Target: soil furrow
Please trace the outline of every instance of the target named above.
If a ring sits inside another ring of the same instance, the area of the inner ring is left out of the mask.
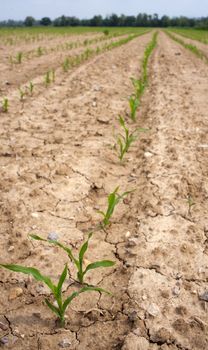
[[[141,211],[139,219],[139,226],[135,239],[135,243],[128,257],[124,243],[120,244],[119,255],[133,266],[137,266],[134,270],[129,283],[128,292],[135,303],[135,309],[140,320],[145,319],[145,324],[148,331],[148,338],[144,339],[141,334],[141,330],[135,327],[137,336],[131,332],[126,339],[124,349],[133,349],[136,343],[144,349],[177,349],[189,350],[206,349],[208,344],[208,332],[206,302],[200,297],[206,293],[208,273],[208,260],[207,253],[204,249],[206,238],[204,230],[208,217],[207,206],[208,202],[207,191],[207,155],[197,147],[201,144],[206,144],[208,140],[203,127],[207,124],[207,82],[208,74],[206,64],[201,61],[162,33],[160,33],[158,46],[153,61],[150,89],[144,100],[144,110],[148,123],[152,125],[151,132],[148,137],[148,156],[143,164],[143,169],[148,175],[144,184],[144,191],[140,193],[140,199]],[[157,186],[157,191],[153,194],[151,183]],[[196,322],[195,318],[201,320],[200,324]],[[142,171],[138,168],[137,175]]]
[[[4,130],[0,162],[2,166],[1,200],[3,204],[2,213],[3,226],[0,241],[4,261],[36,266],[56,280],[67,257],[57,249],[36,242],[32,244],[27,238],[28,233],[35,233],[46,237],[51,232],[57,232],[59,239],[78,248],[83,241],[84,232],[98,224],[101,218],[97,213],[97,209],[104,209],[107,204],[107,195],[119,185],[122,192],[138,185],[127,182],[135,164],[131,160],[135,153],[136,146],[127,158],[126,165],[121,165],[113,147],[118,129],[118,113],[127,115],[129,95],[134,91],[130,78],[140,76],[140,63],[146,46],[152,36],[148,34],[130,42],[123,47],[117,48],[95,58],[66,77],[62,85],[55,85],[53,89],[45,90],[41,96],[37,96],[32,102],[26,100],[21,115],[13,109],[0,121]],[[68,313],[68,326],[50,339],[48,333],[55,328],[53,316],[42,302],[49,290],[22,275],[18,275],[18,284],[8,285],[3,297],[2,310],[6,308],[13,289],[20,285],[27,285],[27,294],[23,287],[23,294],[10,302],[11,311],[5,316],[11,321],[12,329],[16,328],[24,337],[15,339],[16,350],[24,348],[29,349],[38,345],[45,350],[51,348],[51,341],[58,349],[58,343],[65,337],[78,349],[106,349],[121,348],[125,336],[133,326],[128,316],[129,299],[126,291],[130,275],[127,267],[123,265],[123,260],[117,253],[116,244],[109,243],[105,232],[99,231],[94,234],[87,257],[91,261],[108,259],[116,261],[116,269],[110,270],[99,269],[88,276],[87,283],[97,284],[113,292],[113,298],[93,292],[93,297],[82,294],[81,299],[75,299]],[[132,193],[124,203],[120,203],[111,226],[106,232],[121,241],[126,240],[126,233],[137,224],[135,219],[129,223],[129,204]],[[8,272],[0,270],[2,282],[8,280]],[[105,311],[104,316],[95,310],[100,308]],[[70,263],[71,272],[75,277],[75,272]],[[14,157],[2,156],[7,152]],[[128,176],[119,179],[118,174]],[[84,315],[87,309],[92,311]],[[32,298],[33,303],[27,305]],[[109,336],[113,329],[113,337]],[[126,309],[123,313],[124,303]]]

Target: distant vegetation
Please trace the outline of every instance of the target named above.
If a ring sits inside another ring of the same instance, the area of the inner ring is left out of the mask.
[[[27,16],[24,21],[20,21],[10,20],[0,22],[0,27],[18,27],[47,26],[53,26],[57,27],[72,26],[112,27],[190,27],[204,29],[208,29],[208,17],[194,18],[190,18],[182,16],[178,17],[173,17],[171,18],[165,15],[161,17],[158,16],[158,14],[150,15],[144,13],[140,13],[136,16],[131,16],[119,15],[113,14],[104,18],[102,16],[98,15],[90,19],[83,19],[81,20],[73,16],[72,17],[64,16],[64,15],[53,20],[48,17],[44,17],[40,20],[37,20],[31,16]]]

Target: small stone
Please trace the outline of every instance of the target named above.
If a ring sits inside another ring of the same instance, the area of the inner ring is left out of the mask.
[[[47,287],[48,286],[42,285],[37,285],[36,288],[35,287],[37,293],[41,295],[49,295],[50,293],[50,292]]]
[[[95,85],[94,87],[94,91],[100,91],[101,89],[102,88],[98,85]]]
[[[34,218],[38,218],[39,216],[39,214],[35,212],[30,214],[32,215],[31,216]]]
[[[203,294],[199,295],[199,299],[202,300],[206,301],[207,303],[208,301],[208,291],[205,291]]]
[[[9,343],[9,341],[8,337],[4,336],[6,337],[2,337],[0,340],[0,344],[1,344],[5,345]]]
[[[150,339],[155,343],[160,343],[162,344],[167,343],[167,344],[172,342],[174,340],[173,337],[168,329],[164,328],[160,328],[155,334],[151,335]]]
[[[15,336],[20,337],[21,335],[18,328],[14,328],[13,333]]]
[[[208,231],[208,224],[205,224],[204,228],[204,232],[207,233]]]
[[[172,289],[172,291],[173,295],[178,296],[179,296],[180,292],[180,287],[178,286],[174,286]]]
[[[53,232],[52,232],[50,233],[49,233],[47,238],[48,240],[52,240],[57,241],[59,237],[57,233]]]
[[[110,121],[108,117],[104,116],[99,116],[99,118],[98,116],[96,120],[100,123],[103,124],[109,124]]]
[[[96,107],[97,106],[97,102],[95,101],[93,101],[92,104],[93,107]]]
[[[131,235],[130,231],[127,231],[125,235],[125,238],[128,239]]]
[[[54,138],[54,143],[59,144],[61,144],[63,142],[63,138],[60,136],[61,137],[57,136],[55,137]]]
[[[147,158],[152,157],[154,155],[150,152],[144,152],[144,156]]]
[[[11,289],[9,296],[8,300],[9,298],[9,300],[13,300],[17,298],[22,295],[23,295],[23,289],[18,287],[16,288]]]
[[[59,347],[64,348],[70,347],[71,346],[71,342],[67,339],[63,339],[60,343],[59,341],[59,345],[58,343]]]
[[[15,247],[14,246],[10,246],[8,249],[8,252],[10,252],[14,251]]]
[[[150,315],[154,317],[155,317],[160,313],[160,309],[159,308],[156,304],[152,303],[153,304],[150,304],[147,310],[147,311],[149,314]]]
[[[129,333],[125,339],[124,345],[122,346],[122,350],[136,350],[134,349],[142,350],[146,350],[150,349],[149,346],[149,342],[143,337],[139,337],[136,335],[132,333]]]
[[[6,331],[8,328],[9,327],[5,324],[1,322],[0,323],[0,329],[4,331]]]
[[[132,311],[134,312],[130,312],[128,315],[128,318],[130,322],[133,322],[137,320],[138,316],[137,317],[137,312],[136,311]]]
[[[137,239],[135,238],[129,238],[128,241],[128,243],[127,243],[129,247],[133,247],[137,245]]]
[[[22,233],[21,232],[17,232],[16,235],[16,237],[21,238],[22,237]]]
[[[56,174],[59,175],[63,176],[67,176],[68,172],[68,168],[66,164],[60,164],[56,170]]]
[[[103,185],[103,181],[99,179],[97,179],[97,180],[93,182],[92,189],[96,189],[94,190],[98,189],[102,189]]]

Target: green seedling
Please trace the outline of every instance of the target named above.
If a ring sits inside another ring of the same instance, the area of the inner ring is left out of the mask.
[[[37,55],[40,56],[44,55],[43,54],[43,49],[40,47],[38,47],[37,51]]]
[[[36,240],[47,242],[57,246],[64,250],[68,255],[71,261],[75,266],[77,270],[77,276],[78,280],[82,285],[84,282],[84,277],[88,271],[101,267],[110,267],[116,264],[115,263],[115,262],[107,260],[103,260],[94,262],[89,264],[84,269],[84,256],[88,249],[89,241],[92,236],[92,232],[88,234],[88,239],[84,242],[79,251],[79,255],[77,259],[72,252],[72,250],[68,247],[55,240],[48,240],[44,239],[39,236],[31,234],[30,237]]]
[[[23,53],[22,52],[18,52],[16,57],[16,61],[19,65],[20,64],[22,63]]]
[[[129,148],[134,141],[138,138],[138,132],[144,132],[148,130],[141,128],[139,128],[135,129],[131,134],[125,123],[124,119],[120,116],[119,117],[119,122],[124,131],[124,135],[120,134],[119,135],[117,139],[117,143],[119,147],[119,157],[120,161],[122,161],[125,154],[126,153],[128,152]]]
[[[103,32],[104,35],[107,36],[109,35],[109,30],[105,29]]]
[[[31,80],[29,84],[29,89],[31,96],[33,95],[34,85]]]
[[[187,199],[188,205],[188,214],[190,215],[191,214],[191,210],[192,206],[194,206],[196,204],[193,199],[191,195],[188,195]]]
[[[91,55],[92,57],[93,51],[93,50],[89,48],[87,48],[84,52],[84,59],[86,59],[87,60]]]
[[[51,83],[50,72],[51,71],[47,71],[45,76],[44,79],[46,87]]]
[[[8,111],[9,103],[8,98],[4,98],[2,104],[2,111],[5,113],[9,112]]]
[[[14,60],[13,58],[10,54],[9,58],[9,62],[13,68]]]
[[[69,58],[66,58],[63,63],[62,66],[64,72],[67,72],[68,71],[70,67],[70,63]]]
[[[196,46],[192,44],[184,42],[185,41],[180,38],[174,36],[171,32],[167,31],[165,32],[175,41],[180,44],[185,48],[191,51],[197,56],[202,59],[204,59],[206,63],[208,63],[208,59],[207,55]]]
[[[99,54],[101,50],[100,47],[97,47],[96,50],[96,54]]]
[[[135,94],[138,99],[140,99],[144,91],[145,87],[145,85],[141,79],[136,79],[132,77],[131,80],[133,85],[135,89]]]
[[[148,45],[147,46],[145,50],[145,51],[142,63],[142,81],[144,85],[144,87],[146,87],[148,83],[148,62],[151,55],[153,51],[157,44],[157,38],[158,32],[155,32],[153,35],[152,39]]]
[[[120,195],[118,192],[119,188],[119,185],[113,192],[108,195],[108,207],[106,211],[106,212],[101,211],[97,212],[103,216],[103,220],[101,224],[103,228],[109,225],[110,224],[110,220],[115,209],[115,208],[121,200],[125,198],[128,194],[134,191],[129,191],[125,192]]]
[[[25,94],[25,90],[24,92],[21,88],[19,88],[20,100],[21,101],[23,102],[24,101],[24,97],[26,93]]]
[[[52,304],[48,299],[45,299],[46,304],[57,317],[60,321],[61,326],[65,326],[65,314],[68,307],[74,298],[80,294],[84,292],[91,291],[103,292],[109,294],[110,293],[100,288],[92,286],[85,286],[79,290],[73,293],[63,301],[63,295],[62,288],[67,276],[67,265],[65,265],[64,269],[60,277],[57,285],[54,284],[48,276],[42,275],[38,269],[31,267],[26,267],[18,265],[6,264],[0,264],[0,266],[7,269],[11,271],[18,272],[28,275],[32,275],[35,280],[42,282],[50,289],[56,302],[56,305]]]
[[[55,69],[52,69],[51,72],[52,78],[51,79],[54,84],[55,80]]]
[[[133,121],[135,122],[136,120],[136,112],[139,105],[139,100],[137,96],[133,95],[131,95],[129,99],[130,112],[130,116]]]

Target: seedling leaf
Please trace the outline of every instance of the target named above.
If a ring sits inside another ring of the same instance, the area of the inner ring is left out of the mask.
[[[26,267],[18,265],[8,264],[0,264],[0,266],[1,266],[7,269],[16,272],[20,272],[29,275],[31,275],[38,281],[44,282],[51,290],[53,292],[55,291],[55,287],[50,278],[41,274],[39,270],[35,268],[30,267]]]

